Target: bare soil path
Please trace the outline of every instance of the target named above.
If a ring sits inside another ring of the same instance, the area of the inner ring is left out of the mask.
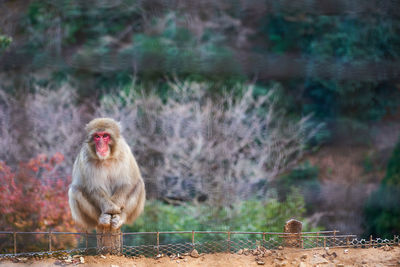
[[[375,267],[400,266],[400,246],[393,247],[360,249],[352,248],[348,249],[340,248],[335,248],[326,250],[321,248],[305,250],[297,249],[290,249],[286,248],[282,250],[270,251],[263,257],[247,253],[250,255],[244,255],[221,253],[202,255],[196,259],[190,256],[184,256],[172,258],[165,256],[158,259],[138,257],[139,258],[130,258],[122,256],[115,256],[111,255],[103,256],[83,256],[83,260],[78,257],[74,258],[72,263],[57,259],[47,259],[39,260],[22,258],[11,260],[1,260],[0,267],[9,266],[15,267],[20,266],[30,266],[34,267],[45,266],[79,266],[86,267],[93,266],[123,267],[121,266],[138,267],[156,266],[175,267],[196,267],[205,266],[209,267],[213,266],[220,267],[271,266],[278,267],[282,266],[311,267],[345,267],[350,266],[361,267]]]

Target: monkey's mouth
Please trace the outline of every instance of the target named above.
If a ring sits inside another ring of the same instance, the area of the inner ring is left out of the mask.
[[[96,146],[96,153],[99,155],[97,156],[103,157],[107,157],[109,153],[109,150],[107,145],[98,145],[100,146]]]

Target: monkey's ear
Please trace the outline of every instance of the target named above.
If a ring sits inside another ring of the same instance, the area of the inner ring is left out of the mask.
[[[122,123],[120,121],[116,121],[117,126],[120,133],[122,133]]]
[[[90,125],[89,124],[91,123],[88,123],[86,124],[84,130],[85,128],[86,133],[89,133],[90,129]]]

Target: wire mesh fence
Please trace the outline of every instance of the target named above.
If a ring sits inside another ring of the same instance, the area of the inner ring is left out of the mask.
[[[392,239],[372,238],[366,239],[358,238],[354,235],[341,235],[336,231],[329,231],[292,233],[254,232],[210,231],[152,232],[120,233],[122,242],[122,249],[117,253],[133,257],[137,256],[154,257],[158,255],[183,255],[191,253],[195,248],[198,253],[215,253],[219,252],[236,253],[245,250],[254,250],[261,247],[267,249],[277,249],[281,247],[294,247],[302,249],[325,247],[346,247],[363,248],[400,245],[400,237],[395,235]],[[92,255],[101,252],[103,248],[97,248],[97,234],[93,233],[51,232],[0,232],[0,256],[28,255],[57,255],[57,253],[80,254]]]

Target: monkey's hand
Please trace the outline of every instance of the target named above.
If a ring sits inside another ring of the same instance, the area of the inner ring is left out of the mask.
[[[109,215],[120,214],[121,212],[121,208],[117,206],[117,205],[112,202],[110,202],[105,205],[104,206],[102,210],[102,213],[111,214]]]
[[[102,213],[99,218],[99,225],[104,226],[109,226],[111,222],[111,218],[112,218],[110,214],[108,214]]]
[[[125,222],[124,216],[121,214],[120,215],[116,214],[117,215],[113,215],[111,219],[111,227],[114,229],[119,229]]]

